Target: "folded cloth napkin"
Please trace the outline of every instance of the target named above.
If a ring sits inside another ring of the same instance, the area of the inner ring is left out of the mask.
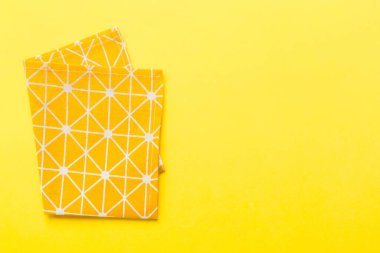
[[[26,81],[29,95],[39,168],[44,210],[48,214],[131,218],[142,219],[156,219],[158,206],[158,175],[162,167],[159,151],[163,100],[163,76],[160,70],[135,69],[131,65],[125,44],[117,28],[113,28],[64,47],[25,61]]]

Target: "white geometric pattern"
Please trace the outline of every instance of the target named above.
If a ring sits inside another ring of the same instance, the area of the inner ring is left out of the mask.
[[[78,215],[136,218],[157,218],[159,155],[159,144],[163,96],[163,82],[161,70],[138,70],[131,67],[126,49],[117,29],[112,29],[55,51],[25,62],[26,73],[40,170],[41,188],[44,199],[45,212],[61,215],[65,214]],[[122,69],[117,65],[126,65]]]

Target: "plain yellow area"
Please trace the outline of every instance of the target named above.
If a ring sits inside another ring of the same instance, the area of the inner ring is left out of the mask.
[[[87,1],[8,1],[0,0],[0,111],[0,252],[262,252],[380,252],[380,0],[329,0],[307,1],[302,0],[190,1],[127,0]],[[159,222],[107,219],[50,217],[43,215],[31,120],[22,64],[23,59],[39,54],[108,28],[118,24],[126,41],[134,66],[162,68],[166,76],[166,94],[163,136],[163,155],[167,172],[161,175]]]

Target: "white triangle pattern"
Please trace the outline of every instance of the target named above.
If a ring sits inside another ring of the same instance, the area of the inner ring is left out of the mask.
[[[34,60],[26,60],[26,70],[31,71],[27,76],[27,85],[30,96],[36,98],[40,106],[32,116],[35,130],[42,129],[42,136],[34,136],[38,147],[42,194],[46,200],[45,211],[59,215],[82,215],[104,217],[136,217],[144,219],[152,218],[157,213],[157,203],[149,204],[152,194],[157,194],[158,171],[161,161],[158,157],[159,150],[160,124],[163,98],[162,75],[154,70],[134,70],[130,65],[124,42],[105,33],[96,36],[85,42],[75,42],[81,53],[67,48],[57,50]],[[71,69],[65,57],[69,52],[83,59],[79,64],[87,66],[80,75],[76,74],[74,79],[70,77]],[[103,48],[107,66],[103,67],[97,60],[88,57],[97,42]],[[108,57],[103,41],[117,45],[120,51],[112,63]],[[128,61],[125,73],[118,76],[117,82],[113,83],[113,69],[119,61],[123,64]],[[130,128],[125,127],[115,135],[115,129],[131,122],[137,125],[143,134],[139,135],[131,135]],[[117,114],[125,113],[125,117],[120,118],[111,129],[115,104],[118,108]],[[134,194],[142,190],[145,199],[136,202],[143,202],[142,206],[137,207]],[[101,199],[100,203],[94,203],[94,198],[88,194],[96,189],[103,190],[96,200]],[[104,89],[92,89],[91,80],[99,80]],[[56,70],[54,63],[61,61],[67,66],[65,70]],[[143,153],[144,167],[141,166],[141,154],[139,161],[133,160],[134,153]],[[104,149],[104,160],[94,156],[96,149]],[[81,120],[87,123],[84,129],[74,128]],[[43,124],[34,120],[39,113],[43,113]],[[95,110],[107,108],[107,115],[94,113]],[[108,191],[116,192],[111,197],[114,204],[109,206]],[[62,90],[48,99],[50,91],[58,88]],[[123,163],[125,168],[124,172],[112,173]],[[44,94],[37,94],[33,88],[44,87]],[[34,81],[33,77],[43,73],[44,80]],[[132,140],[140,140],[132,149],[128,146]],[[129,165],[138,174],[131,176],[128,172]],[[49,125],[47,114],[55,120],[55,124]],[[58,101],[65,101],[57,108],[51,108]],[[148,124],[140,120],[142,114],[146,115]],[[122,87],[129,87],[129,92],[117,90]],[[49,78],[54,78],[60,83],[49,83]],[[55,188],[55,195],[48,192],[49,187]],[[108,83],[104,82],[104,72],[107,72]],[[48,134],[54,130],[55,136],[48,138]],[[29,66],[35,66],[37,61],[41,64],[37,69]],[[120,213],[112,214],[117,208],[122,209]],[[92,125],[100,130],[91,131]],[[91,104],[94,96],[99,100]],[[98,179],[87,182],[88,177]],[[130,181],[134,188],[127,188]],[[81,48],[84,43],[88,44],[87,48]],[[115,27],[112,32],[120,33]],[[103,166],[99,164],[99,160],[104,162]],[[78,176],[83,180],[74,180]],[[61,154],[63,159],[56,159]],[[95,168],[90,170],[90,163]],[[150,108],[144,111],[139,108]],[[116,158],[115,153],[121,154]],[[67,75],[64,79],[63,72]],[[82,87],[87,83],[87,88]],[[128,213],[129,209],[134,214]],[[78,115],[78,111],[84,112]],[[75,205],[80,207],[73,209]],[[81,84],[81,88],[76,87]]]

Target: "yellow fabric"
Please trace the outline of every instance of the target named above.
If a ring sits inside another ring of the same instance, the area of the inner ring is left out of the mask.
[[[43,62],[60,63],[75,65],[105,66],[112,67],[117,67],[132,66],[126,49],[126,45],[122,38],[117,26],[113,28],[73,43],[69,45],[35,57],[25,61],[27,62],[34,61],[37,59]]]
[[[46,213],[62,215],[77,215],[153,219],[157,218],[158,196],[158,177],[160,164],[159,147],[163,99],[163,79],[161,70],[133,69],[125,46],[118,29],[114,28],[37,57],[25,61],[25,66],[39,166],[44,209]]]

